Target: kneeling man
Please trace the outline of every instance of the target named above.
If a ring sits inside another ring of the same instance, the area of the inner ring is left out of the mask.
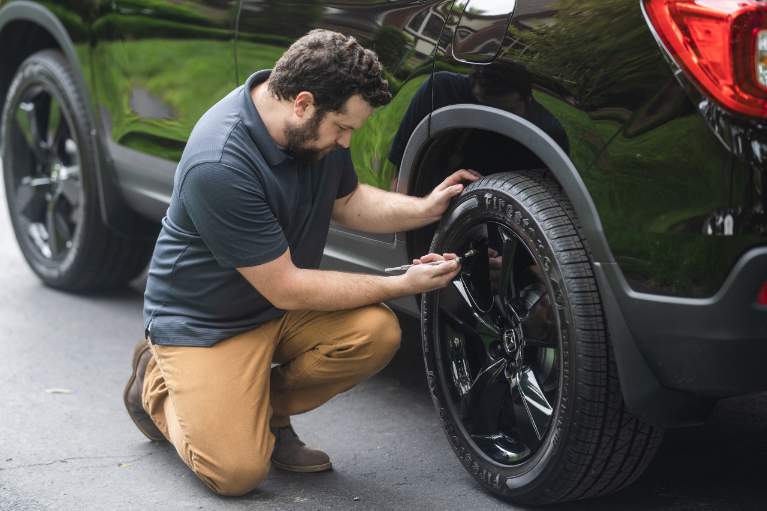
[[[216,493],[239,496],[255,488],[266,476],[271,464],[282,470],[313,472],[331,468],[329,456],[302,443],[290,425],[290,416],[310,411],[383,369],[398,349],[401,332],[395,315],[380,302],[445,287],[459,270],[457,263],[415,266],[400,276],[386,277],[318,270],[331,220],[345,227],[377,233],[406,231],[438,221],[462,185],[480,176],[467,170],[456,172],[425,198],[414,198],[358,184],[348,148],[352,131],[360,127],[376,108],[390,103],[391,97],[375,54],[352,39],[332,31],[314,30],[293,44],[272,69],[258,72],[214,106],[196,124],[177,169],[172,197],[151,262],[144,306],[146,337],[133,350],[133,372],[124,394],[126,407],[139,429],[153,441],[169,440],[190,469]],[[442,259],[432,253],[420,262]]]

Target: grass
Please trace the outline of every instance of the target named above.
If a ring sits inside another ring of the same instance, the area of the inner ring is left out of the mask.
[[[351,147],[352,160],[360,182],[388,191],[397,168],[387,158],[394,138],[401,121],[413,97],[428,76],[420,76],[404,84],[388,106],[377,109],[367,120],[361,128],[352,132]]]
[[[153,155],[176,160],[180,159],[179,144],[167,144],[166,140],[185,143],[198,119],[212,106],[236,87],[234,63],[234,41],[143,39],[134,41],[99,43],[93,51],[93,60],[99,71],[90,77],[95,84],[99,102],[106,107],[112,119],[112,136],[115,141]],[[241,40],[239,44],[239,66],[246,78],[251,73],[243,71],[270,68],[283,53],[284,48]],[[129,102],[132,90],[138,88],[145,89],[179,114],[176,119],[151,119],[140,117],[130,110]]]

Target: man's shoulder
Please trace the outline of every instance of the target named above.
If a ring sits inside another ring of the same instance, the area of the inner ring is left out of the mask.
[[[179,165],[179,170],[185,171],[200,163],[209,162],[221,162],[228,145],[237,144],[243,137],[236,137],[236,132],[244,130],[238,102],[239,93],[243,88],[239,87],[226,96],[207,111],[196,124],[188,140]]]

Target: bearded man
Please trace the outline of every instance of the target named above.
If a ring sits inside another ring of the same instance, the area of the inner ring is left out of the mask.
[[[214,106],[195,125],[177,169],[171,202],[153,255],[145,294],[144,317],[146,336],[133,350],[133,372],[124,394],[126,407],[137,426],[151,441],[169,440],[190,469],[216,493],[241,496],[260,484],[271,466],[290,471],[313,472],[331,468],[329,456],[302,443],[290,425],[291,416],[312,410],[381,370],[398,350],[401,333],[396,316],[381,302],[445,287],[459,270],[458,264],[418,265],[399,276],[386,277],[318,270],[331,220],[343,226],[370,232],[402,232],[438,221],[454,196],[462,191],[461,181],[478,179],[478,174],[459,170],[422,200],[358,184],[348,147],[353,129],[359,129],[376,108],[390,103],[391,96],[374,53],[339,33],[315,29],[292,45],[271,70],[259,71]],[[421,262],[438,260],[453,254],[429,254]]]

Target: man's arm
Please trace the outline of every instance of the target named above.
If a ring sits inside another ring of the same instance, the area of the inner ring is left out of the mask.
[[[461,266],[454,262],[437,265],[419,265],[411,268],[403,275],[386,277],[373,275],[332,271],[299,269],[292,262],[289,248],[281,257],[264,264],[238,269],[243,276],[269,301],[276,307],[285,310],[307,310],[324,311],[345,310],[430,291],[446,287],[457,274]],[[454,253],[441,256],[431,254],[413,262],[416,264],[456,257]]]
[[[372,233],[391,233],[412,230],[439,221],[450,203],[451,199],[463,190],[463,181],[475,181],[483,176],[472,170],[459,170],[450,176],[438,186],[424,199],[381,190],[367,185],[361,184],[350,194],[335,201],[332,216],[334,222],[345,227]]]

